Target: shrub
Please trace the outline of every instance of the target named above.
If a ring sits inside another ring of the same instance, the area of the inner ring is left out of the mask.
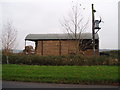
[[[5,55],[2,55],[2,63],[5,64],[7,63],[7,60]]]
[[[90,56],[92,57],[87,57],[87,64],[90,65],[103,65],[104,63],[102,62],[106,61],[107,57],[105,56]]]
[[[118,65],[118,61],[115,61],[118,59],[114,59],[110,57],[104,56],[88,56],[76,55],[60,56],[45,56],[31,55],[15,54],[10,54],[9,57],[9,63],[12,64],[20,64],[35,65],[54,65],[54,66],[58,65],[56,66],[61,65],[80,65],[78,66],[85,65]],[[4,55],[2,55],[2,63],[5,64],[7,63],[6,58],[6,56]]]

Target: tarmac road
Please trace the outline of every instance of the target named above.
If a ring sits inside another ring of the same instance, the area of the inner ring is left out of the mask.
[[[27,82],[23,82],[9,81],[2,81],[2,88],[118,88],[118,86],[114,86],[104,85],[86,85],[72,84],[58,84],[44,83],[39,83]]]

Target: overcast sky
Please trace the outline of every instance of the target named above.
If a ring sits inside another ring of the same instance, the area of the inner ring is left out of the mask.
[[[12,20],[13,25],[16,29],[18,31],[17,42],[17,47],[15,48],[23,50],[24,48],[25,42],[24,40],[26,36],[27,35],[31,33],[32,34],[54,33],[64,33],[62,28],[60,24],[60,21],[62,21],[64,16],[66,16],[69,14],[72,4],[72,0],[1,0],[0,7],[0,16],[0,28],[2,32],[2,25],[6,23],[8,20]],[[90,16],[91,19],[91,5],[93,2],[95,10],[97,11],[96,14],[95,13],[97,19],[101,16],[104,22],[100,24],[101,29],[99,32],[100,49],[117,49],[118,47],[118,1],[120,0],[78,0],[82,5],[85,9],[85,15],[86,17]],[[86,32],[90,32],[92,31],[91,26],[86,30]],[[29,44],[31,43],[26,43]]]

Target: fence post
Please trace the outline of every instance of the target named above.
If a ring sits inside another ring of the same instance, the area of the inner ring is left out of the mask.
[[[9,59],[8,58],[10,57],[6,56],[7,60],[7,64],[9,64]]]

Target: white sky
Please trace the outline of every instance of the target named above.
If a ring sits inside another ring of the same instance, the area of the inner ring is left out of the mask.
[[[72,3],[71,4],[72,0],[1,0],[0,5],[0,13],[0,29],[2,32],[2,24],[4,24],[8,21],[7,20],[11,19],[13,23],[13,26],[17,29],[18,33],[17,43],[18,43],[16,48],[19,49],[23,50],[24,48],[25,41],[24,40],[26,36],[27,35],[31,33],[32,34],[54,33],[63,33],[63,31],[60,24],[60,21],[62,21],[63,17],[68,15],[70,11]],[[86,8],[86,13],[87,13],[86,17],[90,16],[91,14],[91,5],[93,2],[94,6],[94,7],[97,12],[96,15],[97,19],[100,15],[103,19],[104,23],[101,23],[100,26],[102,28],[99,32],[100,42],[100,49],[117,49],[118,47],[118,1],[120,0],[80,0],[81,4]],[[86,31],[89,32],[93,31],[92,30],[90,26]]]

